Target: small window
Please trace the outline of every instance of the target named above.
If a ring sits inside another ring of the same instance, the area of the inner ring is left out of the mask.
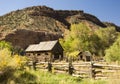
[[[42,54],[38,53],[37,56],[38,54],[38,56]]]
[[[27,56],[30,56],[32,54],[28,53],[27,52]]]
[[[45,55],[48,55],[47,51],[46,53],[45,51]]]

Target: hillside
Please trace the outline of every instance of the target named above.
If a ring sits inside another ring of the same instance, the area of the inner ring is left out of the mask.
[[[88,26],[93,29],[97,29],[100,27],[104,27],[102,28],[109,26],[103,23],[96,17],[90,14],[86,13],[83,12],[85,11],[79,10],[55,10],[51,8],[44,6],[32,6],[34,7],[30,7],[15,11],[13,11],[3,16],[0,16],[0,40],[4,40],[3,39],[10,42],[15,46],[21,47],[21,48],[25,49],[29,44],[38,43],[41,41],[46,40],[52,40],[57,39],[61,37],[63,37],[64,33],[68,30],[69,30],[71,24],[75,23],[76,24],[82,22],[83,22]]]

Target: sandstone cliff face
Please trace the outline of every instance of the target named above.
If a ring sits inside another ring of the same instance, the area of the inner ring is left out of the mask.
[[[85,13],[81,10],[55,10],[51,8],[49,8],[45,6],[32,6],[34,7],[30,7],[20,10],[14,11],[5,15],[0,17],[0,40],[5,40],[10,42],[14,45],[12,46],[18,46],[24,49],[29,45],[32,44],[39,43],[40,41],[49,40],[54,40],[60,38],[65,32],[65,31],[69,30],[71,24],[75,23],[76,24],[81,22],[85,22],[87,26],[88,26],[93,29],[97,29],[99,27],[106,27],[106,25],[102,23],[99,19],[92,15]]]
[[[4,40],[5,40],[12,43],[12,45],[16,46],[17,47],[25,49],[29,44],[37,44],[42,41],[56,40],[61,37],[63,37],[61,35],[57,34],[50,33],[46,31],[42,32],[44,31],[37,31],[39,32],[27,30],[23,29],[19,29],[11,33],[9,33],[9,34],[5,36]]]
[[[83,20],[88,20],[94,23],[95,24],[96,24],[102,27],[106,27],[101,21],[94,16],[86,13],[83,12],[85,11],[79,10],[54,10],[45,6],[41,6],[43,7],[39,6],[37,7],[32,7],[29,9],[28,7],[27,10],[30,9],[28,10],[33,9],[35,9],[29,14],[32,16],[45,16],[54,18],[54,19],[59,21],[65,25],[69,28],[69,27],[71,23],[72,22],[68,20],[70,19],[67,20],[67,18],[73,16],[72,18],[75,19],[73,18]],[[78,15],[78,17],[74,17],[74,15]]]

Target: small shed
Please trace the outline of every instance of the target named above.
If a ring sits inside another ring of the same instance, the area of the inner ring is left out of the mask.
[[[58,40],[53,40],[55,41],[48,41],[40,42],[39,44],[35,44],[29,45],[25,51],[26,52],[26,56],[30,57],[32,61],[33,60],[34,60],[38,62],[39,61],[47,61],[62,60],[63,58],[63,49]]]
[[[92,57],[91,53],[88,51],[83,51],[85,52],[81,51],[74,51],[70,53],[69,52],[68,57],[70,57],[73,61],[76,60],[80,60],[87,61],[91,61]]]
[[[73,58],[73,59],[86,61],[91,61],[91,57],[92,57],[91,53],[88,51],[80,52],[82,51],[76,51],[69,53],[69,55],[68,56]]]
[[[91,61],[92,59],[92,55],[89,51],[86,51],[79,53],[80,58],[84,61]]]

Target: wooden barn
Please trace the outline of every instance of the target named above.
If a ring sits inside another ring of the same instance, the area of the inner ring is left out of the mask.
[[[62,60],[63,58],[63,49],[58,40],[54,40],[56,41],[47,41],[41,42],[38,44],[29,45],[27,49],[25,50],[26,54],[26,56],[27,56],[32,60],[37,62],[42,61],[47,61],[45,62],[49,61]]]

